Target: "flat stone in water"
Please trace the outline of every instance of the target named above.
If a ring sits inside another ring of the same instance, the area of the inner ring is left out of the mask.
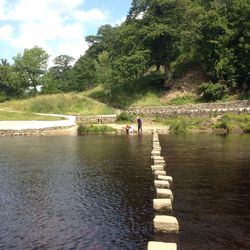
[[[158,170],[166,172],[164,170],[164,166],[162,165],[152,165],[151,167],[152,171],[157,171]]]
[[[161,170],[157,170],[153,173],[157,176],[158,175],[163,175],[164,176],[165,175],[166,177],[166,172]]]
[[[170,199],[154,199],[153,202],[153,206],[155,210],[160,211],[172,211],[172,200]]]
[[[165,180],[154,180],[154,183],[155,187],[160,188],[169,188],[170,186],[169,182]]]
[[[148,244],[148,248],[146,249],[151,250],[177,250],[177,244],[175,243],[170,243],[160,242],[154,241],[150,241]]]
[[[179,233],[179,225],[177,220],[176,217],[164,215],[156,215],[154,219],[154,228],[156,232],[174,233]]]
[[[170,189],[166,189],[158,188],[156,190],[157,194],[157,198],[168,198],[173,200],[173,194],[171,190]]]
[[[173,181],[173,180],[172,176],[158,175],[158,179],[161,180],[166,180],[170,183],[174,182]],[[158,166],[158,165],[157,164],[157,166]]]

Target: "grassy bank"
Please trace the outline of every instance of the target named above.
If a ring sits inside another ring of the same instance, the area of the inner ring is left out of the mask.
[[[113,128],[109,126],[105,125],[86,125],[80,124],[77,129],[78,135],[83,135],[87,133],[109,133],[116,132],[116,129]]]
[[[23,112],[18,112],[4,111],[0,110],[0,121],[28,121],[32,120],[41,121],[49,121],[62,120],[65,118],[63,117],[45,116],[37,115],[33,113]]]
[[[192,117],[182,116],[172,117],[164,119],[160,118],[156,118],[155,121],[170,126],[170,131],[175,134],[185,133],[189,130],[200,130],[200,131],[204,130],[213,129],[224,129],[226,133],[237,132],[250,133],[250,114],[242,113],[244,114],[227,114],[215,116],[207,117]]]
[[[71,93],[66,94],[43,95],[23,100],[10,101],[6,102],[0,104],[0,108],[7,108],[13,110],[28,112],[47,113],[64,114],[87,115],[109,114],[113,114],[114,112],[113,108],[112,108],[107,105],[83,95],[84,94]]]

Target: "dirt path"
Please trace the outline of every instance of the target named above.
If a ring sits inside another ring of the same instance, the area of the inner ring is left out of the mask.
[[[144,122],[142,126],[143,133],[152,133],[152,131],[156,130],[160,133],[167,134],[169,133],[169,126],[160,124],[158,123],[151,122],[147,121],[149,122]],[[112,123],[110,124],[106,124],[109,126],[115,128],[113,129],[117,129],[117,131],[121,133],[125,133],[126,124]],[[134,132],[137,133],[137,125],[135,124],[131,124],[133,125],[135,129]]]
[[[38,114],[41,115],[59,116],[65,118],[65,120],[49,121],[0,121],[0,131],[8,131],[37,130],[43,130],[42,135],[47,136],[53,136],[66,135],[77,136],[77,131],[76,118],[75,116],[55,114]],[[147,120],[143,122],[142,130],[143,128],[143,133],[150,133],[156,129],[159,133],[163,133],[165,134],[169,133],[169,126],[164,125],[154,122],[150,120]],[[105,124],[116,129],[118,133],[125,133],[126,124],[115,123]],[[137,133],[137,127],[136,123],[132,124],[129,124],[134,126],[134,132]]]
[[[71,127],[75,125],[76,125],[75,120],[75,116],[64,115],[52,114],[40,114],[38,115],[54,116],[58,117],[58,116],[66,118],[64,119],[66,120],[46,121],[0,121],[0,130],[15,130],[34,129],[44,129],[48,128],[65,127]]]

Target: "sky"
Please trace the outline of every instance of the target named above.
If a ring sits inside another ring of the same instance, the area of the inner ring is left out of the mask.
[[[118,25],[124,21],[130,7],[132,0],[0,0],[0,58],[8,59],[9,63],[13,63],[12,58],[19,53],[23,53],[23,49],[38,46],[44,49],[50,56],[50,63],[57,55],[66,54],[72,56],[77,59],[85,52],[88,46],[84,38],[88,35],[95,35],[99,27],[104,24]]]

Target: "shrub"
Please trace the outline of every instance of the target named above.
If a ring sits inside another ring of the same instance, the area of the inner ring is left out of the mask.
[[[105,125],[100,125],[96,126],[92,125],[86,125],[80,124],[77,129],[78,135],[83,135],[87,133],[109,133],[117,131],[113,128],[109,126]]]
[[[200,89],[203,99],[205,99],[207,101],[213,101],[222,99],[227,93],[228,91],[228,89],[226,85],[219,83],[214,83],[208,82],[210,83],[202,83],[199,87],[199,91]]]
[[[182,134],[186,133],[187,128],[187,124],[185,120],[181,119],[176,119],[178,120],[173,120],[170,125],[170,130],[171,134]]]
[[[126,112],[121,112],[119,116],[118,117],[118,121],[125,121],[132,122],[134,120],[133,115],[130,114]]]
[[[220,123],[216,126],[219,128],[225,129],[227,132],[228,134],[229,130],[230,125],[229,124],[230,120],[227,116],[223,116],[220,121]]]

